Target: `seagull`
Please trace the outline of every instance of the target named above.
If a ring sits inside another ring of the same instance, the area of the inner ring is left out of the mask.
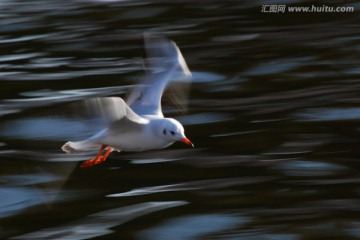
[[[191,79],[191,73],[176,43],[165,38],[151,34],[144,34],[146,52],[148,56],[147,60],[148,68],[148,72],[142,84],[136,86],[125,102],[121,97],[107,97],[95,98],[86,100],[86,105],[96,109],[101,116],[106,118],[108,123],[106,127],[92,136],[82,141],[68,141],[62,146],[62,150],[67,153],[73,153],[77,151],[99,148],[97,155],[93,158],[82,163],[81,168],[88,168],[104,162],[112,151],[142,151],[165,148],[177,141],[181,141],[191,147],[194,147],[193,143],[185,136],[184,129],[181,123],[174,119],[164,117],[161,106],[161,99],[164,91],[171,81],[182,79],[187,80]]]

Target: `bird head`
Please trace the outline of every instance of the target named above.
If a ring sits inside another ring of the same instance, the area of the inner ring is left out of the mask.
[[[191,147],[194,147],[193,143],[185,136],[184,129],[180,122],[177,121],[177,120],[169,118],[165,118],[163,122],[163,124],[161,124],[161,134],[166,138],[172,141],[180,141],[186,144]]]

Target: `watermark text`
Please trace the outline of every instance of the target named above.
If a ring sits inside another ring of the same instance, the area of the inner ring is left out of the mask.
[[[261,12],[264,13],[287,13],[285,12],[294,13],[341,13],[354,12],[354,7],[348,6],[331,6],[323,5],[319,6],[315,5],[307,6],[293,6],[281,5],[277,5],[273,4],[275,5],[262,5]]]

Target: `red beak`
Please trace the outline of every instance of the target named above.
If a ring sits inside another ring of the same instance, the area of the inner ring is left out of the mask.
[[[194,148],[194,145],[193,144],[190,140],[185,137],[186,138],[182,138],[180,141],[184,143],[193,148]]]

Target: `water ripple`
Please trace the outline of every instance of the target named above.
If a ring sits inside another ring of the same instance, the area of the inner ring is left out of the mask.
[[[11,238],[12,239],[22,240],[29,239],[51,239],[55,240],[66,239],[75,239],[79,240],[92,238],[106,235],[113,232],[112,227],[118,226],[138,217],[145,216],[151,213],[188,204],[184,201],[177,201],[169,202],[163,201],[165,202],[150,202],[137,204],[124,207],[116,208],[104,211],[89,215],[81,219],[66,224],[29,233]]]
[[[278,169],[286,173],[287,175],[292,176],[304,176],[302,177],[311,176],[326,176],[333,175],[340,172],[348,171],[350,169],[346,167],[339,164],[321,162],[309,161],[303,161],[297,160],[295,161],[284,162],[274,166],[274,169]]]
[[[167,239],[179,240],[186,239],[191,240],[200,239],[211,234],[214,234],[229,230],[236,227],[249,223],[251,219],[245,216],[240,216],[233,214],[218,214],[202,214],[190,216],[177,217],[150,229],[145,230],[137,235],[140,239],[149,240],[153,239],[162,240],[169,240]]]

